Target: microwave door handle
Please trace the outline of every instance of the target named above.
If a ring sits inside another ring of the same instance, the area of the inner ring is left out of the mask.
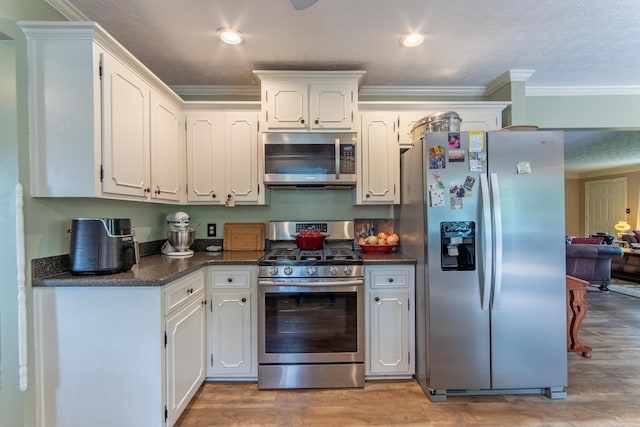
[[[340,176],[340,139],[336,137],[335,140],[335,176],[336,180],[339,180]]]

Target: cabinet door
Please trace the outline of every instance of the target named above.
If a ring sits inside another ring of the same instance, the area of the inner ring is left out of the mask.
[[[411,130],[417,122],[429,115],[430,114],[423,111],[405,111],[398,114],[398,142],[401,148],[407,149],[412,147],[413,143],[411,134]]]
[[[147,84],[140,77],[114,58],[105,54],[103,58],[103,164],[104,172],[102,188],[104,193],[131,196],[142,199],[147,198],[150,189],[149,120],[150,90]]]
[[[214,204],[222,204],[226,201],[225,182],[225,143],[224,112],[191,112],[186,115],[187,127],[187,169],[188,201],[204,201]]]
[[[362,161],[360,171],[361,176],[358,180],[358,204],[396,204],[400,202],[399,191],[399,149],[396,139],[394,124],[395,116],[389,113],[367,113],[362,115],[361,150],[361,157]]]
[[[205,319],[205,312],[203,302],[204,297],[202,293],[200,298],[195,300],[184,309],[166,320],[166,351],[167,425],[173,425],[196,392],[204,380],[206,374],[205,357],[206,350]]]
[[[380,290],[370,293],[370,345],[369,349],[370,355],[370,368],[371,374],[395,374],[410,373],[409,322],[409,291],[395,290],[390,291]]]
[[[502,127],[502,114],[501,109],[492,108],[494,109],[487,109],[472,111],[464,111],[460,113],[463,120],[460,126],[461,131],[488,131],[497,130]]]
[[[210,365],[209,376],[223,377],[244,376],[252,375],[253,362],[251,358],[252,354],[251,335],[251,292],[213,293],[211,304],[211,315],[208,326],[211,345]]]
[[[315,84],[311,85],[309,99],[310,101],[309,114],[310,127],[313,129],[330,129],[351,130],[354,122],[354,105],[355,89],[351,83],[345,83],[341,84],[337,82],[329,84]]]
[[[258,117],[257,113],[249,112],[230,112],[225,114],[226,142],[226,198],[230,197],[234,202],[260,204],[264,202],[264,194],[259,194],[262,180],[262,166],[259,160],[258,137],[257,127]]]
[[[308,127],[308,85],[305,83],[288,83],[278,82],[275,84],[265,84],[263,92],[263,112],[266,125],[268,129],[304,129]]]
[[[180,127],[180,113],[178,108],[156,92],[151,91],[151,144],[150,148],[151,154],[151,179],[152,185],[151,198],[164,201],[181,202],[184,176],[183,174],[184,153]]]

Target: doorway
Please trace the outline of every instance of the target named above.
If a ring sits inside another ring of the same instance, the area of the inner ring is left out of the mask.
[[[627,181],[626,177],[616,178],[585,182],[585,235],[587,236],[599,232],[604,232],[616,235],[617,232],[614,227],[615,223],[626,218],[627,196]]]

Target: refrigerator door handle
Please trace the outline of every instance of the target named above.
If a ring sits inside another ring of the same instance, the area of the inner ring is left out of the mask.
[[[481,199],[483,239],[484,255],[483,270],[484,276],[482,284],[482,299],[481,303],[483,312],[488,310],[491,293],[491,282],[493,267],[493,249],[491,219],[491,202],[489,192],[489,186],[486,174],[480,174],[480,179]]]
[[[495,173],[490,173],[490,185],[492,197],[493,215],[493,224],[495,240],[495,247],[493,293],[492,297],[491,310],[495,311],[499,309],[499,305],[501,293],[502,279],[503,245],[503,232],[502,225],[501,202],[500,196],[498,175]]]

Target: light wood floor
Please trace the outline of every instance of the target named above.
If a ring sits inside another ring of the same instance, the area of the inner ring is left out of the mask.
[[[431,404],[415,381],[367,382],[365,389],[333,390],[294,390],[258,391],[256,383],[205,383],[177,423],[180,427],[203,426],[326,426],[333,427],[370,425],[383,426],[458,426],[473,425],[498,426],[640,426],[640,299],[611,292],[592,291],[587,293],[588,313],[580,332],[580,340],[593,348],[592,359],[585,359],[575,353],[568,353],[569,379],[567,400],[551,400],[543,396],[521,395],[463,397],[449,397],[447,402]]]

